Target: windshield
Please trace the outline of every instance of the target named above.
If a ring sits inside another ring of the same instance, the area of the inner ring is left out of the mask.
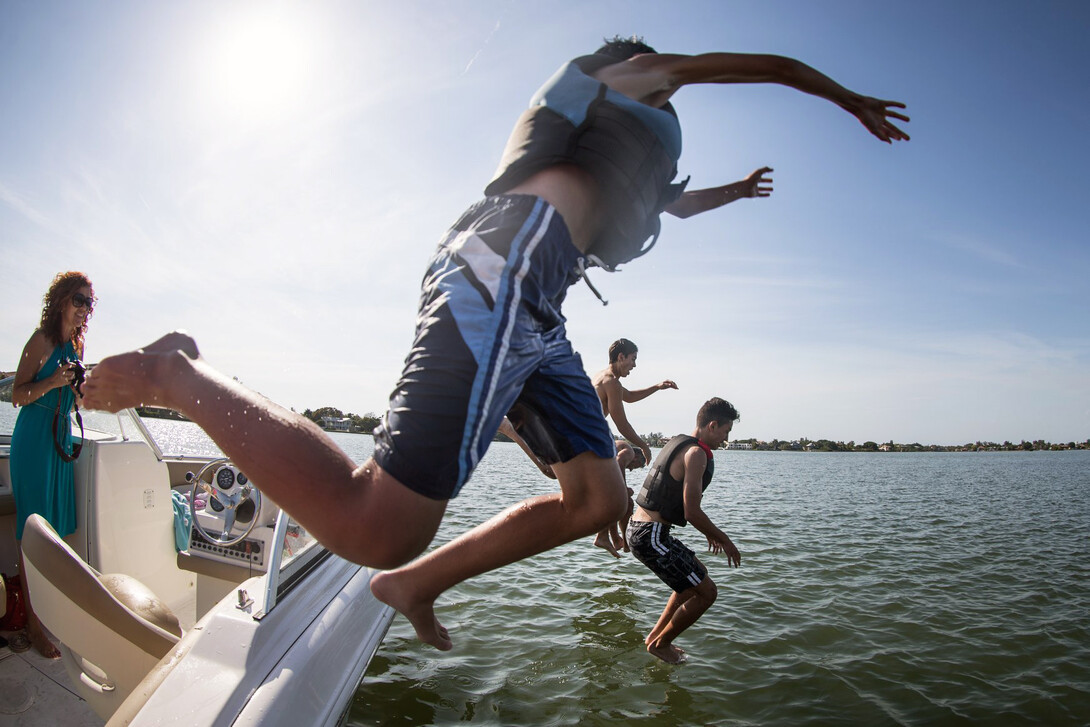
[[[307,574],[331,554],[302,526],[298,523],[285,511],[281,511],[276,522],[273,541],[283,543],[282,547],[274,551],[272,560],[269,564],[269,574],[276,574],[267,579],[263,613],[257,617],[262,617],[273,610],[280,599],[304,580]]]
[[[12,404],[12,392],[14,376],[11,376],[0,379],[0,435],[10,435],[14,427],[15,420],[17,415],[17,410]]]

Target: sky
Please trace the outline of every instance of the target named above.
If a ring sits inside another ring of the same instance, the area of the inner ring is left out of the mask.
[[[613,274],[592,269],[591,280],[609,302],[605,307],[580,283],[565,301],[569,335],[590,373],[606,366],[609,343],[625,336],[639,345],[638,366],[624,384],[634,390],[671,378],[679,385],[627,408],[638,432],[688,433],[700,404],[713,395],[732,400],[742,415],[731,437],[953,444],[980,441],[1086,441],[1090,436],[1090,274],[1084,194],[1090,187],[1089,5],[1080,1],[927,0],[911,3],[791,0],[760,3],[621,0],[534,3],[511,0],[388,2],[207,0],[169,3],[0,0],[0,369],[12,371],[40,316],[42,297],[58,270],[87,272],[99,300],[87,334],[87,362],[140,346],[175,328],[191,332],[209,363],[287,407],[382,413],[411,343],[420,281],[436,241],[490,181],[511,127],[537,87],[566,60],[593,51],[606,36],[638,34],[661,52],[771,52],[800,59],[858,93],[907,103],[909,142],[884,145],[833,103],[778,85],[705,85],[682,88],[673,98],[685,136],[679,171],[696,188],[726,184],[766,165],[774,168],[772,197],[742,200],[687,221],[667,217],[656,249]]]

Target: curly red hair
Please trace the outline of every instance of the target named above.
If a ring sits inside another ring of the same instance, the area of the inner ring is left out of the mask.
[[[88,277],[81,272],[71,271],[56,274],[47,292],[43,298],[43,307],[39,329],[57,346],[65,342],[62,327],[64,306],[81,287],[91,287],[93,301],[93,286]],[[71,335],[71,341],[78,355],[83,356],[84,340],[87,324],[92,314],[93,309],[88,311],[82,322]]]

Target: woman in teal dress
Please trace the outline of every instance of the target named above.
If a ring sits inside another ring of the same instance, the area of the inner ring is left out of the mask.
[[[13,403],[21,407],[11,439],[10,468],[17,518],[16,538],[21,541],[25,523],[30,514],[41,514],[63,538],[76,530],[73,464],[60,455],[58,447],[69,457],[75,452],[69,416],[80,395],[72,386],[76,371],[73,362],[82,358],[86,328],[95,300],[90,280],[80,272],[67,272],[56,275],[44,298],[40,325],[27,342],[18,365],[12,393]],[[43,655],[54,658],[61,654],[50,641],[32,609],[20,550],[20,571],[24,593],[27,597],[27,630],[30,641]]]

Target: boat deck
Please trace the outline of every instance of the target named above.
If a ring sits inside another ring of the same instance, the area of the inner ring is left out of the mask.
[[[19,653],[14,653],[8,645],[0,648],[0,723],[12,727],[34,727],[63,724],[69,727],[101,727],[103,722],[70,686],[70,680],[61,659],[47,659],[32,648]],[[0,634],[9,640],[16,636],[17,632]]]

